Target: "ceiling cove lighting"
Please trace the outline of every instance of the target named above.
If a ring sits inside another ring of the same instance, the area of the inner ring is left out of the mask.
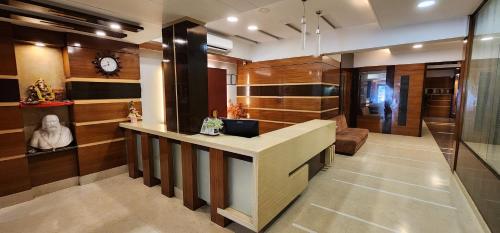
[[[120,24],[116,23],[110,23],[109,26],[112,30],[121,30],[121,28],[122,28]]]
[[[255,25],[250,25],[249,27],[248,25],[248,30],[253,31],[257,31],[258,29],[259,28]]]
[[[106,34],[104,31],[99,30],[95,32],[97,36],[103,37],[107,35]]]
[[[46,45],[44,43],[40,42],[35,42],[35,46],[41,47],[45,47]]]
[[[167,44],[163,43],[162,44],[162,48],[167,48],[169,46]]]
[[[485,37],[481,38],[481,41],[488,41],[493,40],[493,37]]]
[[[180,39],[174,39],[174,42],[178,44],[185,44],[188,42],[186,40]]]
[[[436,1],[434,0],[426,0],[419,2],[417,6],[419,7],[417,8],[426,8],[432,6],[436,4]]]
[[[81,47],[81,44],[79,43],[74,43],[73,46],[77,47]]]
[[[237,17],[233,16],[229,16],[228,18],[227,16],[227,21],[233,23],[238,22],[239,19]]]
[[[423,47],[423,45],[421,44],[416,44],[412,46],[414,47],[412,48],[418,49]]]

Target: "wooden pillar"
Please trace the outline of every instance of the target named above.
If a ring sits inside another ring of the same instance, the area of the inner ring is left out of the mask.
[[[196,210],[197,209],[205,204],[203,200],[199,199],[198,195],[197,174],[197,158],[194,152],[192,144],[185,142],[181,142],[182,164],[182,169],[183,191],[183,202],[185,206],[192,210]]]
[[[125,132],[126,146],[127,156],[127,160],[129,172],[129,177],[134,178],[134,179],[139,177],[142,175],[138,168],[137,159],[137,155],[136,138],[134,133],[132,130],[126,129]]]
[[[173,162],[172,145],[170,141],[166,138],[161,137],[159,138],[160,150],[160,159],[161,181],[161,190],[162,194],[168,197],[174,197],[174,173],[173,166],[174,168]]]
[[[142,151],[143,171],[143,181],[146,186],[151,187],[156,185],[160,182],[154,177],[154,169],[152,152],[151,137],[149,134],[145,133],[141,133],[141,147]]]
[[[211,220],[220,226],[224,227],[230,223],[230,220],[221,215],[217,213],[217,208],[224,209],[228,207],[228,179],[227,175],[228,165],[227,159],[224,155],[223,151],[217,149],[209,148],[210,162],[210,191],[211,207],[210,205],[211,213]]]

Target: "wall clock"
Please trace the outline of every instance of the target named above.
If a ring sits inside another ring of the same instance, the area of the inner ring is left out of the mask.
[[[121,67],[120,61],[118,57],[114,55],[104,55],[98,54],[92,63],[94,64],[98,72],[104,74],[102,75],[109,76],[118,75],[119,71],[120,71]]]

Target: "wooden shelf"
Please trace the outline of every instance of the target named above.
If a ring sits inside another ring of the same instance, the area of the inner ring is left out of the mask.
[[[54,107],[69,106],[74,104],[74,102],[72,101],[49,101],[47,102],[42,102],[38,104],[28,104],[21,102],[20,103],[20,108],[49,108]]]
[[[28,157],[44,155],[55,153],[63,151],[73,150],[78,148],[78,146],[72,144],[74,144],[73,142],[71,145],[64,147],[55,149],[55,150],[38,151],[34,153],[28,153],[27,151],[26,156]]]

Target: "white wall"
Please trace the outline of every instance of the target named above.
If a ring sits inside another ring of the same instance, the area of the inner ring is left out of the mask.
[[[162,60],[162,54],[163,53],[149,50],[140,50],[140,59],[141,91],[142,89],[141,97],[142,105],[143,121],[149,123],[164,123],[164,93],[163,89]]]
[[[353,51],[367,49],[382,48],[397,45],[440,40],[455,38],[464,38],[467,34],[468,21],[467,17],[455,19],[395,28],[385,29],[381,29],[376,23],[364,25],[356,27],[346,28],[325,32],[322,35],[322,53],[336,53]],[[257,45],[252,53],[251,60],[258,61],[310,55],[314,54],[316,39],[313,33],[308,38],[307,48],[303,51],[300,45],[300,38],[282,40],[264,43]]]

